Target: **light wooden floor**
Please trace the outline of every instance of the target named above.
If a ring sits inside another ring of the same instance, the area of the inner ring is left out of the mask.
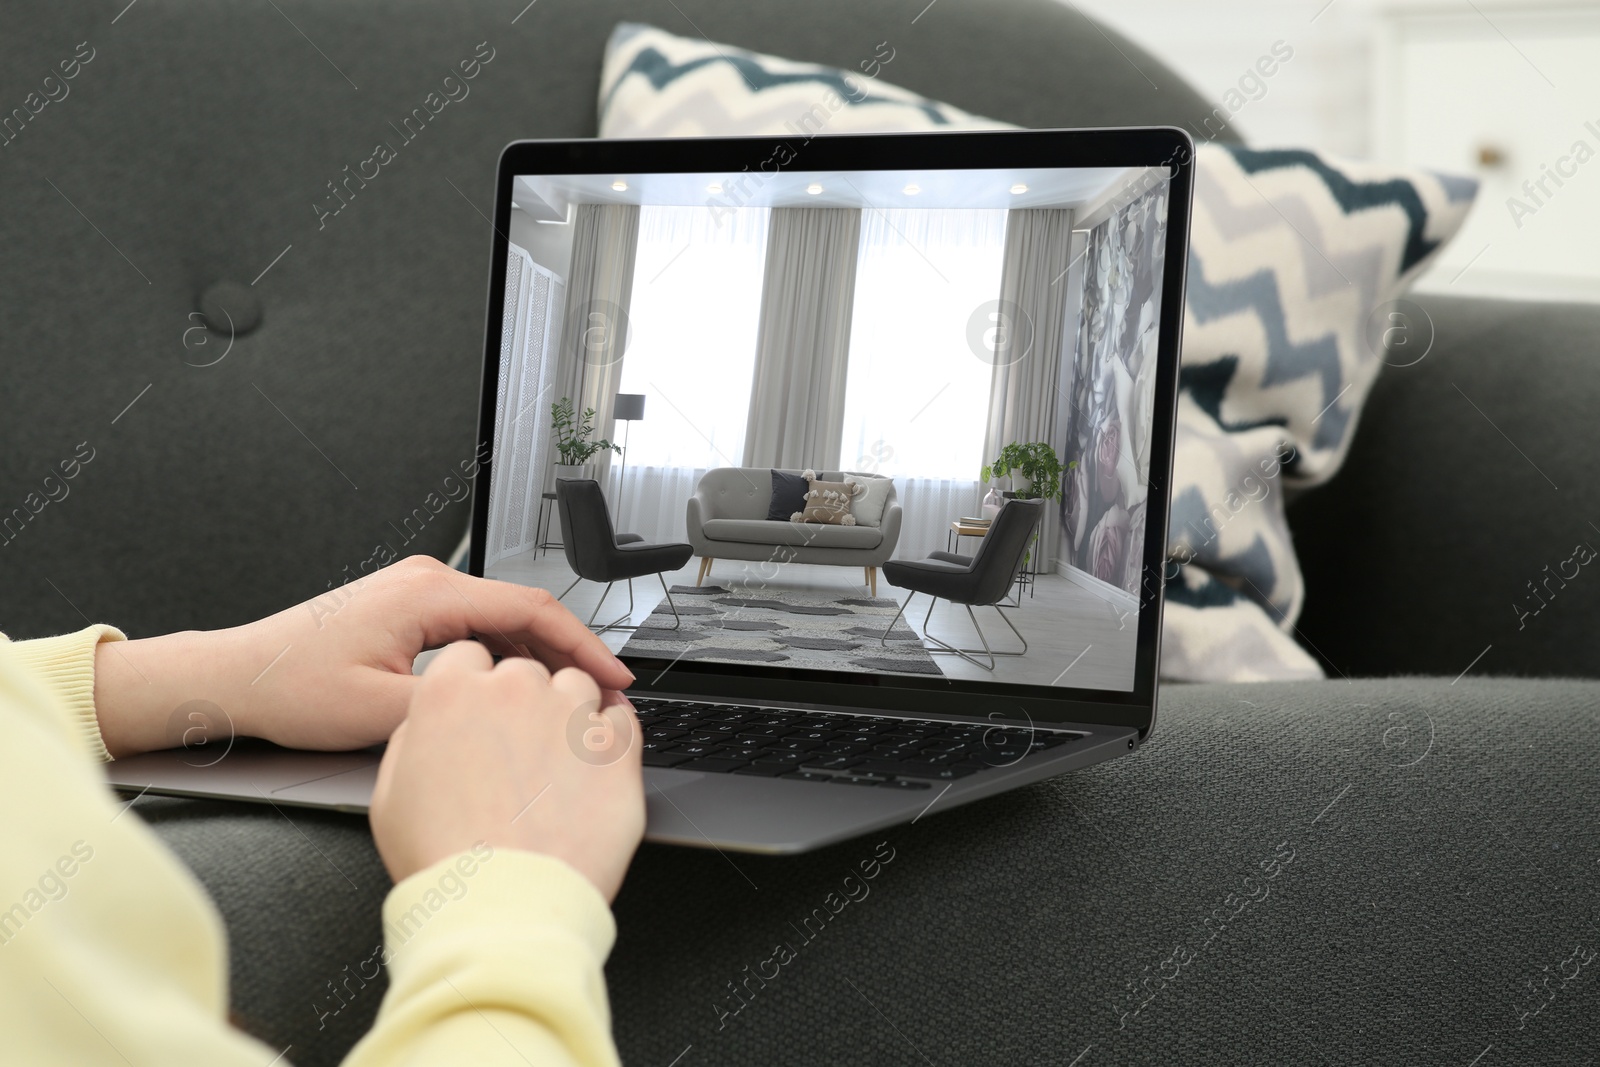
[[[1132,689],[1137,617],[1058,575],[1039,575],[1032,598],[1024,593],[1020,608],[1006,608],[1006,614],[1027,639],[1030,651],[1023,657],[997,659],[996,671],[988,672],[953,655],[937,654],[935,660],[948,677],[1117,690]],[[752,584],[770,589],[835,590],[842,596],[868,595],[862,568],[784,564],[772,578],[772,565],[717,560],[705,582],[733,589]],[[574,577],[558,549],[541,555],[529,551],[490,566],[488,577],[546,588],[559,595]],[[964,607],[941,600],[934,609],[926,632],[964,648],[981,648]],[[641,622],[662,599],[661,585],[653,576],[634,580],[634,608],[630,622]],[[973,609],[992,647],[1004,650],[1016,648],[1016,638],[988,606]],[[605,586],[583,581],[563,601],[581,618],[588,620]],[[627,584],[619,582],[605,599],[596,623],[614,620],[628,607]],[[693,585],[701,561],[693,557],[683,569],[663,575],[668,585]],[[928,599],[918,594],[904,618],[921,635]],[[888,585],[880,570],[878,596],[904,601],[907,591]],[[615,652],[626,643],[630,632],[613,630],[601,636]]]

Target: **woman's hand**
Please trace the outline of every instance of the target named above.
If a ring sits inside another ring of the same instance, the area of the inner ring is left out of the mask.
[[[361,748],[387,739],[402,721],[419,680],[411,671],[418,653],[476,637],[490,654],[533,658],[553,672],[576,666],[598,684],[603,705],[626,703],[619,691],[634,681],[632,673],[574,616],[544,590],[466,576],[427,556],[413,556],[276,615],[231,630],[185,632],[146,640],[101,643],[96,654],[95,704],[103,738],[113,758],[201,741],[222,743],[232,736],[260,737],[288,747],[330,750]]]
[[[536,660],[505,659],[495,666],[483,646],[463,641],[444,650],[428,666],[411,696],[409,717],[393,735],[380,767],[369,816],[380,855],[395,882],[480,843],[552,855],[568,863],[612,901],[641,837],[645,821],[638,724],[630,708],[620,704],[602,708],[601,692],[585,672],[567,667],[552,674]]]

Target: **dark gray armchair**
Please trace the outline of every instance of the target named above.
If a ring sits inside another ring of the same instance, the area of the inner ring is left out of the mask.
[[[583,580],[602,582],[606,585],[587,622],[597,633],[613,629],[633,629],[627,624],[634,610],[632,578],[656,574],[675,619],[673,629],[682,623],[662,574],[685,566],[694,549],[687,543],[649,544],[639,534],[614,533],[609,510],[598,482],[591,479],[556,479],[556,491],[566,559],[577,577],[556,599],[563,599]],[[614,582],[627,581],[629,593],[629,611],[612,622],[594,628],[594,621]]]
[[[972,557],[939,551],[920,561],[892,560],[884,564],[884,575],[889,584],[911,591],[879,641],[886,644],[891,631],[918,592],[931,597],[923,626],[923,638],[939,646],[929,651],[955,654],[986,670],[994,671],[996,656],[1018,657],[1027,654],[1027,641],[1005,613],[1000,603],[1014,582],[1034,533],[1043,516],[1044,500],[1009,500],[1001,509]],[[933,608],[940,598],[965,606],[983,649],[959,648],[926,632]],[[972,609],[976,606],[991,606],[1021,642],[1021,649],[1007,652],[992,649]],[[987,659],[987,664],[976,657],[981,654]]]

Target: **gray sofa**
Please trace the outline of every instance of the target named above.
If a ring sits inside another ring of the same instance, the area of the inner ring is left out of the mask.
[[[1427,360],[1381,376],[1341,476],[1290,506],[1308,583],[1304,643],[1327,658],[1329,681],[1308,684],[1164,687],[1154,739],[1136,756],[804,857],[773,859],[644,846],[616,906],[621,934],[608,968],[617,1042],[629,1064],[986,1064],[1581,1063],[1595,1051],[1597,973],[1579,963],[1597,943],[1600,580],[1577,579],[1523,628],[1508,606],[1600,518],[1600,457],[1590,427],[1600,401],[1597,307],[1423,297],[1438,334]],[[86,441],[95,459],[0,549],[0,629],[22,638],[109,620],[136,635],[244,622],[322,591],[399,525],[473,448],[491,176],[498,146],[515,137],[590,135],[603,39],[621,18],[852,69],[886,39],[897,49],[885,78],[980,113],[1032,126],[1167,122],[1198,128],[1212,108],[1140,48],[1053,0],[832,1],[758,6],[739,0],[512,0],[276,0],[275,5],[142,0],[130,9],[83,0],[17,0],[0,11],[7,108],[87,38],[97,56],[0,154],[5,329],[0,330],[0,506],[10,508]],[[387,880],[360,817],[147,798],[134,806],[210,889],[229,926],[235,1012],[301,1067],[335,1062],[373,1018],[382,980],[328,992],[373,952]],[[483,40],[496,50],[468,99],[450,105],[405,153],[320,228],[315,208],[334,179]],[[837,912],[774,981],[750,974],[882,839],[895,853],[867,896]],[[202,295],[228,280],[250,292],[260,323],[228,340],[188,333]],[[445,555],[466,528],[466,506],[453,503],[415,533],[405,549]]]
[[[890,481],[888,500],[879,527],[774,521],[767,518],[772,491],[772,468],[725,468],[710,469],[700,480],[686,505],[687,536],[701,562],[697,586],[707,577],[716,559],[749,561],[767,564],[796,563],[862,567],[871,594],[876,595],[876,570],[892,557],[898,542],[903,514]],[[818,471],[819,480],[837,482],[854,472]]]

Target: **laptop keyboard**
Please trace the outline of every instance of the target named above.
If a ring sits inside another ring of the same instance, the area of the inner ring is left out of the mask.
[[[929,789],[933,783],[954,781],[982,771],[1011,766],[1030,755],[1079,741],[1086,735],[1057,731],[852,714],[633,698],[643,733],[643,766],[739,774],[906,790]]]

